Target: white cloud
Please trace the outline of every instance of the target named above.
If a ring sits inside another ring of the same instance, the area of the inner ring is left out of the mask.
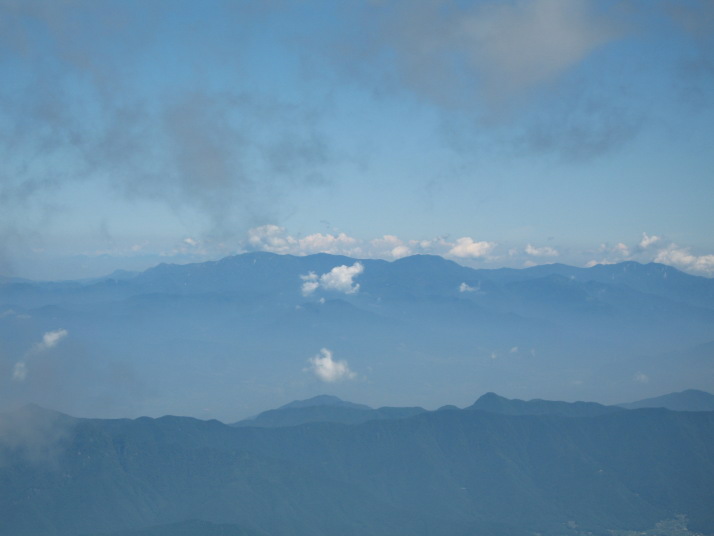
[[[342,233],[335,235],[330,234],[314,233],[302,238],[297,238],[288,234],[285,228],[271,224],[249,229],[248,234],[248,244],[250,248],[265,251],[281,254],[306,255],[317,253],[339,254],[353,256],[360,256],[362,252],[359,240]]]
[[[331,290],[348,294],[353,294],[359,291],[360,285],[352,280],[364,271],[364,267],[361,262],[356,262],[351,266],[343,265],[334,267],[330,271],[319,276],[313,272],[299,276],[303,281],[301,289],[304,296],[308,296],[321,287],[326,290]]]
[[[396,259],[404,257],[411,255],[411,251],[407,246],[402,245],[398,246],[397,246],[391,250],[391,256]]]
[[[312,372],[322,381],[330,383],[345,380],[356,379],[356,374],[351,371],[346,361],[342,360],[338,361],[333,360],[333,352],[326,348],[322,348],[318,354],[308,360],[311,366],[307,370]]]
[[[24,355],[22,359],[15,364],[13,371],[13,375],[12,379],[15,381],[24,381],[28,375],[27,362],[29,358],[55,347],[63,339],[68,336],[68,331],[64,329],[58,329],[53,331],[49,331],[44,333],[40,342],[34,344],[30,350]]]
[[[268,224],[248,230],[248,242],[253,248],[271,252],[285,254],[292,253],[297,243],[295,239],[288,234],[284,228],[276,225]]]
[[[496,244],[493,242],[482,241],[476,242],[470,237],[463,237],[458,239],[448,252],[449,255],[461,258],[479,258],[484,257],[492,251]]]
[[[432,239],[404,240],[394,235],[387,234],[371,240],[362,240],[343,233],[333,234],[316,233],[300,238],[290,235],[285,228],[275,225],[265,225],[248,230],[246,244],[248,250],[261,250],[280,254],[307,255],[318,253],[324,253],[362,258],[377,258],[393,260],[416,254],[430,254],[457,257],[465,260],[487,258],[497,244],[489,241],[476,241],[469,237],[461,237],[454,242],[442,237]]]
[[[361,263],[357,262],[350,266],[342,265],[334,268],[329,272],[320,276],[320,285],[327,290],[333,290],[348,294],[352,294],[358,292],[360,285],[353,282],[353,278],[360,274],[365,270]]]
[[[358,246],[359,241],[355,238],[351,237],[344,233],[340,233],[336,235],[317,233],[302,238],[297,241],[299,254],[323,253],[352,255],[358,255],[362,252]]]
[[[473,287],[469,285],[465,282],[462,282],[459,286],[459,292],[463,293],[466,292],[474,292],[479,290],[479,288],[477,287]]]
[[[42,343],[40,343],[44,348],[42,349],[49,349],[54,347],[63,339],[68,335],[68,331],[64,329],[58,329],[58,330],[46,332],[43,335]]]
[[[510,353],[518,353],[519,349],[519,347],[517,346],[515,346],[510,349]]]
[[[188,237],[183,240],[183,242],[186,244],[190,246],[195,247],[198,245],[198,242],[194,239],[190,237]]]
[[[318,276],[314,272],[310,272],[306,275],[300,275],[301,279],[304,281],[301,288],[301,291],[304,296],[308,296],[318,289],[320,284],[318,280]]]
[[[648,237],[647,233],[643,232],[643,236],[641,242],[640,240],[639,246],[644,249],[648,248],[651,245],[659,241],[660,237],[655,235],[649,236]]]
[[[546,246],[538,248],[533,246],[530,243],[526,246],[525,251],[528,255],[542,257],[549,257],[558,256],[559,252],[552,247]]]
[[[688,248],[680,247],[673,243],[658,252],[655,258],[655,262],[671,265],[680,268],[695,272],[709,275],[714,274],[714,255],[712,254],[699,256],[691,254]]]
[[[585,266],[589,268],[598,265],[612,265],[617,263],[621,261],[617,260],[613,260],[603,259],[601,260],[591,260],[587,262]]]
[[[386,257],[396,259],[410,255],[412,252],[409,246],[408,246],[399,238],[393,235],[384,235],[383,237],[371,240],[370,245],[374,253]]]

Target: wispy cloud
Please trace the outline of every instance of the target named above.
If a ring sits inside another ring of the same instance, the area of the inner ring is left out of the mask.
[[[412,250],[409,245],[394,235],[384,235],[383,237],[371,240],[370,243],[371,249],[377,252],[381,252],[384,257],[390,257],[396,259],[404,257],[412,254]]]
[[[310,366],[307,370],[313,373],[319,379],[324,382],[331,383],[346,380],[350,380],[354,379],[358,376],[349,368],[348,363],[344,360],[334,360],[332,351],[326,348],[322,348],[319,353],[308,360]]]
[[[50,331],[43,334],[42,341],[39,345],[38,349],[42,350],[49,349],[54,347],[63,339],[68,335],[68,331],[64,329],[57,329],[59,330]]]
[[[555,249],[551,247],[547,246],[541,247],[535,247],[528,243],[524,251],[529,255],[539,257],[554,257],[559,255],[559,252]]]
[[[633,382],[644,384],[649,383],[650,379],[649,376],[644,373],[640,371],[638,371],[633,377]]]
[[[41,341],[34,344],[30,350],[14,365],[12,377],[13,381],[22,382],[28,377],[28,368],[27,363],[32,357],[56,347],[62,340],[68,336],[68,331],[64,329],[57,329],[57,330],[45,332],[42,337]]]
[[[22,320],[26,320],[31,318],[30,314],[23,313],[19,313],[11,309],[7,309],[7,310],[0,312],[0,319],[7,318],[13,318]]]
[[[642,240],[640,241],[639,246],[644,249],[645,249],[661,240],[661,237],[654,235],[649,235],[645,232],[643,232]]]

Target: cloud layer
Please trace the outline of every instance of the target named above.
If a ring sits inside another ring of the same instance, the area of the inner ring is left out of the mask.
[[[290,235],[285,228],[273,224],[254,228],[248,232],[245,244],[247,249],[299,255],[326,253],[362,258],[376,258],[395,260],[408,255],[421,254],[439,255],[472,266],[516,266],[525,267],[537,265],[535,261],[546,262],[562,262],[579,266],[589,266],[627,261],[664,263],[694,274],[714,276],[714,254],[694,254],[690,248],[680,246],[658,235],[643,233],[640,239],[630,244],[619,242],[613,245],[603,244],[592,250],[585,249],[578,251],[570,247],[538,246],[528,243],[523,247],[515,248],[493,241],[463,237],[452,240],[447,237],[418,240],[402,239],[393,235],[385,235],[380,238],[365,240],[350,236],[343,232],[334,234],[314,234],[301,238]],[[352,278],[362,272],[361,264],[350,267],[346,266],[337,267],[329,273],[320,275],[312,273],[303,276],[303,293],[307,296],[319,288],[351,293],[357,292],[359,285],[352,282]],[[461,293],[471,290],[467,285],[460,288]]]

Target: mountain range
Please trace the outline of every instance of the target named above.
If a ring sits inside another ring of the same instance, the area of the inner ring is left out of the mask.
[[[474,392],[499,391],[522,399],[540,396],[564,400],[596,400],[610,404],[688,388],[714,390],[714,281],[659,264],[624,263],[583,268],[554,264],[521,269],[472,269],[440,257],[419,255],[390,262],[321,254],[300,257],[259,252],[228,257],[218,261],[184,265],[163,264],[137,274],[123,273],[87,281],[41,282],[8,279],[0,283],[0,336],[5,344],[0,356],[0,408],[30,402],[84,416],[160,415],[166,413],[215,417],[230,422],[254,415],[277,400],[306,399],[323,391],[328,383],[335,394],[388,407],[409,405],[411,400],[432,408],[451,400],[464,407]],[[348,367],[341,378],[319,376],[313,360],[323,348]],[[44,333],[64,329],[68,335],[52,349],[36,351]],[[27,373],[23,382],[13,381],[13,368],[21,360]]]

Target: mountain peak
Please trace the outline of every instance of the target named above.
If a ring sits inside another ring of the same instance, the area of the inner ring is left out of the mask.
[[[493,392],[487,392],[477,399],[475,403],[465,409],[501,412],[509,406],[513,401],[497,394]]]
[[[322,394],[305,400],[296,400],[280,407],[279,409],[300,408],[323,406],[338,407],[368,410],[373,408],[366,405],[345,401],[333,395]]]

